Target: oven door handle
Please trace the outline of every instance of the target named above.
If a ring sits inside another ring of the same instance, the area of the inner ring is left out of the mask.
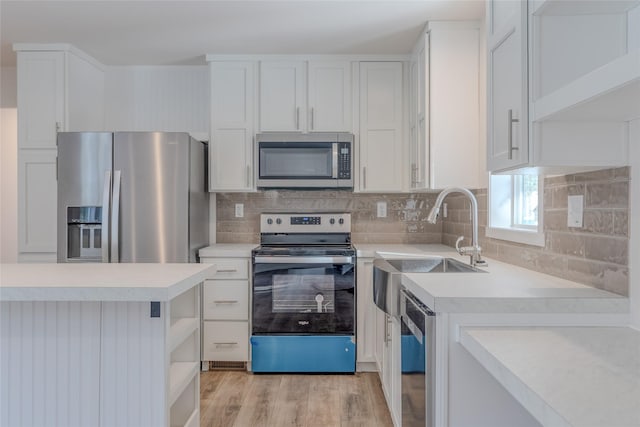
[[[255,256],[254,260],[255,264],[339,264],[337,265],[346,264],[353,264],[353,257],[349,256],[312,256],[314,257],[304,256]]]

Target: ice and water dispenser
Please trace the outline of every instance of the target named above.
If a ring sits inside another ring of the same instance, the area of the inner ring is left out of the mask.
[[[70,261],[100,261],[102,256],[102,206],[85,206],[83,207],[67,207],[67,256]]]

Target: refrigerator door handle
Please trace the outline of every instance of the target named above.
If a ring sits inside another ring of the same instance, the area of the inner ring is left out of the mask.
[[[121,171],[115,170],[113,177],[113,202],[111,234],[111,262],[115,263],[119,263],[119,213],[120,201],[121,179]]]
[[[109,239],[110,209],[111,178],[111,171],[107,170],[105,173],[103,191],[102,208],[101,231],[102,263],[109,263]]]

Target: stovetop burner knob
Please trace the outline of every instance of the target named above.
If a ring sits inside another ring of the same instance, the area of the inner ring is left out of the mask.
[[[267,220],[267,224],[271,225],[272,223],[273,225],[273,219],[269,218]]]
[[[335,224],[335,219],[333,218],[332,217],[329,221],[331,225]]]
[[[276,219],[276,224],[280,225],[282,222],[283,221],[279,218]]]
[[[344,219],[342,218],[339,219],[339,224],[342,224],[340,225],[344,224]]]

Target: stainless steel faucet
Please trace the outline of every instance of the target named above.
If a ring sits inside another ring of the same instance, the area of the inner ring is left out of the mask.
[[[456,249],[460,255],[466,255],[470,256],[470,263],[472,266],[481,265],[486,265],[486,263],[481,257],[481,248],[478,243],[478,212],[477,201],[472,192],[465,188],[451,187],[445,189],[438,194],[435,204],[429,213],[427,219],[428,223],[435,224],[437,221],[439,211],[445,197],[454,192],[458,192],[464,194],[471,201],[472,223],[472,235],[471,246],[460,247],[459,244],[464,238],[464,236],[460,236],[457,240],[455,246]]]

